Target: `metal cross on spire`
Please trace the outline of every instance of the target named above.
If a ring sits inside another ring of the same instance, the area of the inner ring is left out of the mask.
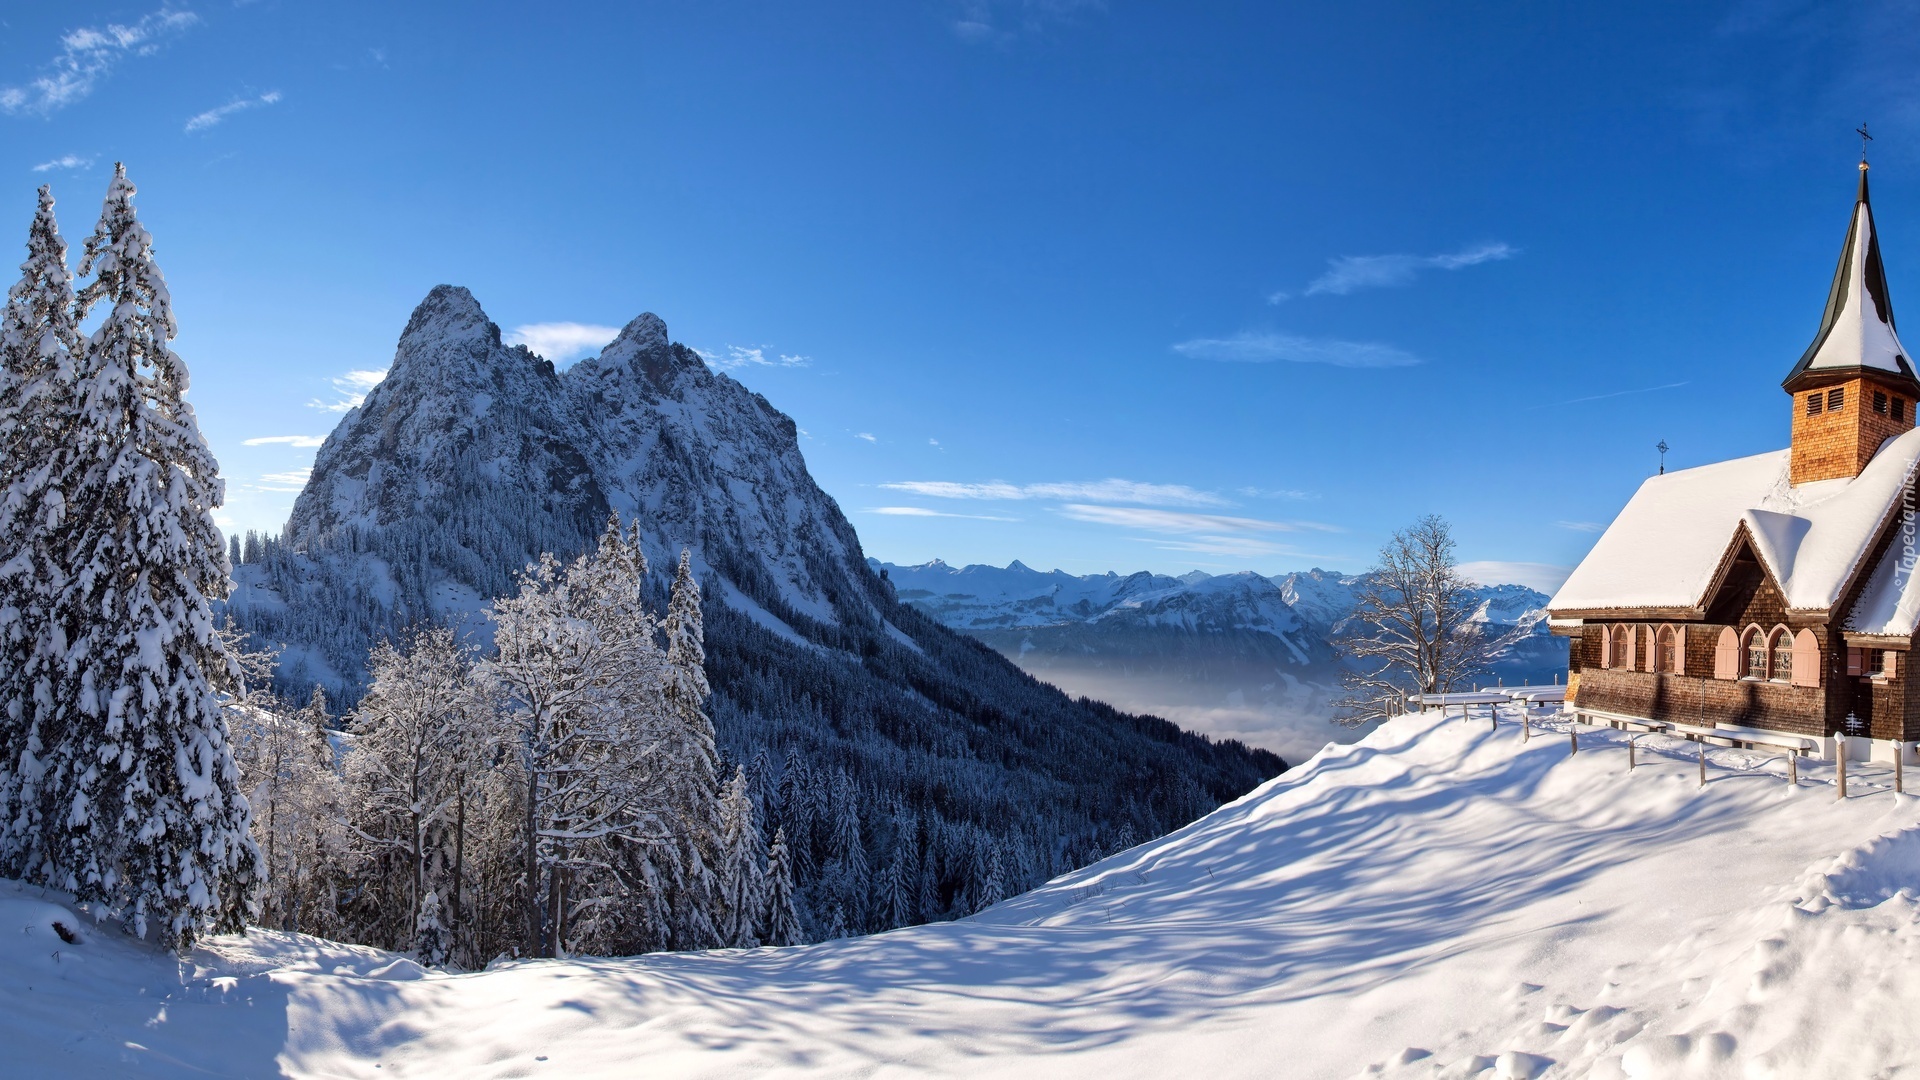
[[[1867,124],[1863,123],[1860,127],[1856,129],[1856,133],[1861,137],[1862,143],[1862,165],[1866,164],[1867,160],[1867,145],[1873,138],[1869,133]]]

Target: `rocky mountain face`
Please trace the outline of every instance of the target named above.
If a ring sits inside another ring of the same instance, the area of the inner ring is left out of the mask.
[[[956,568],[937,560],[917,567],[880,564],[904,601],[993,647],[1031,674],[1073,693],[1168,717],[1199,731],[1240,739],[1297,760],[1328,742],[1360,734],[1329,724],[1341,670],[1330,641],[1344,629],[1364,577],[1317,569],[1270,578],[1248,572],[1213,576],[1198,571],[1176,577],[1143,573],[1075,576],[1056,570],[1042,574],[1017,561],[1004,568],[976,565]],[[1565,672],[1566,644],[1547,633],[1544,595],[1514,584],[1481,587],[1477,617],[1496,633],[1516,639],[1496,656],[1486,682],[1550,681]]]
[[[730,378],[713,373],[693,351],[669,341],[664,323],[651,313],[635,318],[602,353],[562,373],[523,346],[507,346],[467,289],[441,285],[417,308],[402,336],[390,373],[327,439],[283,538],[295,548],[322,551],[360,533],[423,547],[451,591],[437,598],[408,597],[443,613],[475,604],[462,585],[487,598],[511,589],[513,574],[542,551],[574,550],[614,512],[640,521],[656,562],[691,546],[707,568],[725,567],[724,578],[743,577],[811,617],[833,625],[849,603],[870,612],[876,600],[852,528],[807,473],[792,420]]]
[[[280,684],[296,695],[318,682],[349,706],[363,690],[365,656],[374,643],[422,620],[461,625],[477,649],[488,646],[487,600],[513,590],[515,573],[546,550],[568,558],[588,546],[611,511],[638,522],[664,598],[665,572],[686,546],[705,587],[712,710],[727,759],[749,766],[768,832],[785,826],[809,877],[818,930],[874,928],[883,920],[856,912],[845,881],[828,889],[831,835],[857,816],[874,874],[901,858],[931,880],[915,896],[935,898],[921,918],[949,916],[990,892],[978,878],[997,874],[994,888],[1026,887],[1102,851],[1178,826],[1285,767],[1273,754],[1186,734],[1168,722],[1071,699],[909,606],[867,564],[852,526],[806,471],[793,420],[671,339],[656,315],[636,317],[602,353],[563,372],[523,347],[509,347],[466,289],[438,286],[411,316],[388,375],[325,441],[282,537],[248,543],[228,606],[239,626],[281,650]]]

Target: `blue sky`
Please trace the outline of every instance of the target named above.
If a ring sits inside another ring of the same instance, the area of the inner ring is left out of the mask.
[[[1875,203],[1897,311],[1920,285],[1920,88],[1909,63],[1920,29],[1910,6],[1888,4],[1314,5],[941,0],[870,3],[301,4],[40,4],[0,14],[0,217],[24,237],[37,184],[52,182],[69,238],[89,230],[114,160],[126,160],[173,291],[199,413],[229,480],[228,525],[275,530],[339,404],[388,363],[409,311],[436,282],[467,284],[499,324],[562,354],[645,310],[799,421],[809,464],[877,557],[1123,571],[1363,569],[1391,530],[1429,511],[1446,515],[1482,576],[1551,584],[1658,463],[1699,464],[1785,445],[1789,402],[1777,385],[1813,333],[1848,216],[1861,121],[1874,129]]]

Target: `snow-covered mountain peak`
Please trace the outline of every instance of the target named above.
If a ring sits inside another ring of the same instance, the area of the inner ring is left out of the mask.
[[[401,335],[399,352],[403,356],[427,346],[445,342],[472,341],[499,346],[500,336],[498,327],[490,321],[478,302],[466,287],[442,284],[434,287],[415,309]]]
[[[597,357],[587,359],[569,371],[569,381],[582,385],[634,376],[640,379],[644,392],[666,396],[678,396],[680,385],[710,390],[723,376],[716,375],[694,350],[671,343],[665,322],[653,313],[644,313],[628,323]]]
[[[401,336],[389,374],[327,439],[286,530],[292,546],[314,552],[355,544],[350,537],[374,530],[403,550],[426,551],[426,563],[371,586],[415,614],[451,615],[450,605],[472,608],[513,588],[512,573],[543,551],[569,553],[585,546],[611,509],[641,522],[650,558],[668,560],[690,546],[700,572],[719,570],[737,586],[727,597],[751,605],[781,607],[828,624],[873,618],[868,595],[879,586],[863,563],[854,530],[806,472],[793,420],[668,337],[665,321],[650,312],[631,320],[604,350],[562,372],[523,346],[508,346],[468,289],[442,284],[421,301]],[[453,541],[447,522],[472,535]]]
[[[625,325],[615,339],[616,343],[627,343],[638,352],[665,347],[670,343],[665,321],[651,311],[638,316]]]

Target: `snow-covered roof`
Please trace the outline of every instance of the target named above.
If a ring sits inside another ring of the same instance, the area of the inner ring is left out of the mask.
[[[1613,609],[1697,609],[1703,606],[1728,547],[1743,524],[1761,561],[1783,590],[1790,610],[1830,611],[1868,553],[1887,515],[1896,509],[1920,458],[1920,428],[1887,440],[1857,478],[1789,484],[1790,451],[1782,450],[1648,478],[1551,601],[1551,613]]]
[[[1859,634],[1911,638],[1920,622],[1920,583],[1916,583],[1915,562],[1911,547],[1913,537],[1909,535],[1899,539],[1874,569],[1843,625],[1846,631]]]
[[[1868,196],[1866,173],[1863,166],[1857,200],[1818,333],[1786,380],[1790,384],[1808,373],[1862,369],[1881,370],[1911,378],[1915,375],[1897,335]]]

